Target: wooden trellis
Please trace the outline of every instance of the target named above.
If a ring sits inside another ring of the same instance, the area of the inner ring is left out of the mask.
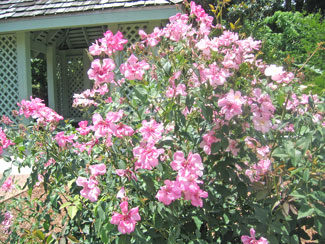
[[[0,35],[0,114],[5,115],[14,120],[11,111],[17,108],[17,102],[19,98],[18,67],[17,69],[18,64],[17,45],[17,39],[15,34],[7,34],[5,35]]]

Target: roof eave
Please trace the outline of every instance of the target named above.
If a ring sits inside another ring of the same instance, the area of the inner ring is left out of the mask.
[[[47,29],[54,29],[75,27],[97,25],[107,25],[111,23],[136,22],[143,21],[167,19],[171,16],[181,11],[174,5],[167,5],[165,6],[137,7],[126,9],[115,9],[69,14],[61,14],[45,16],[26,17],[22,18],[1,20],[0,25],[0,33],[23,31],[31,31]]]

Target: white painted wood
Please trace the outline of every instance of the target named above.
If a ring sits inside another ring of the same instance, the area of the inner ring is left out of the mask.
[[[57,67],[56,60],[56,56],[55,54],[56,50],[54,46],[49,46],[46,51],[47,69],[47,75],[48,95],[48,101],[49,107],[55,110],[57,110],[57,91],[56,86],[57,88],[56,73],[56,65]]]
[[[19,93],[19,98],[20,100],[25,99],[29,99],[29,98],[32,94],[31,73],[31,64],[30,59],[31,55],[30,42],[30,33],[28,32],[17,32],[17,45],[18,67],[18,71]]]

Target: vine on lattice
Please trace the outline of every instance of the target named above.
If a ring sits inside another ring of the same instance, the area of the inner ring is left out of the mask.
[[[17,42],[15,34],[8,34],[4,35],[0,35],[0,114],[6,115],[14,121],[11,111],[17,108],[17,103],[19,99],[19,92],[18,88],[19,86],[18,81],[17,48]]]

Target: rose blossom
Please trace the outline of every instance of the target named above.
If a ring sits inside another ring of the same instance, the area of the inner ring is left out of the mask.
[[[112,217],[110,221],[111,224],[118,225],[118,230],[123,234],[129,234],[134,231],[136,223],[141,220],[141,218],[138,212],[138,207],[133,208],[129,210],[128,209],[128,203],[127,201],[123,201],[120,205],[121,211],[123,213],[114,212]]]

